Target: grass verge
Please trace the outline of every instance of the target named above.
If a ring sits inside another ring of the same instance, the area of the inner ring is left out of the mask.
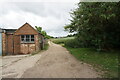
[[[120,51],[106,52],[97,52],[96,50],[88,48],[72,48],[66,47],[70,52],[72,55],[73,55],[79,60],[90,64],[94,66],[93,67],[97,68],[97,70],[102,71],[104,71],[104,75],[103,73],[102,77],[109,78],[118,78],[118,66],[119,68],[118,63],[119,65],[118,57],[118,53],[120,53]]]

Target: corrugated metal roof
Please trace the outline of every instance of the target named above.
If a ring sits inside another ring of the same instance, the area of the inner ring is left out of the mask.
[[[13,33],[18,29],[2,29],[6,31],[4,32],[9,32]]]

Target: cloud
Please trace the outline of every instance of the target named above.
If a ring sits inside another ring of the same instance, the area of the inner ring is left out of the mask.
[[[44,30],[50,35],[55,36],[64,36],[68,34],[68,32],[64,32],[64,27],[62,27],[66,24],[70,23],[71,22],[67,19],[70,19],[70,15],[69,12],[76,7],[76,3],[74,2],[60,2],[62,3],[58,2],[2,2],[4,3],[0,3],[0,27],[5,28],[11,28],[16,29],[23,25],[26,22],[30,23],[33,27],[36,26],[41,26],[43,29]]]
[[[81,0],[29,0],[29,2],[55,2],[60,3],[71,2],[76,3],[80,1]],[[28,0],[1,0],[1,2],[28,2]]]

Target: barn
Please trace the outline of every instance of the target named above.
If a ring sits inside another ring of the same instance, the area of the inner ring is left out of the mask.
[[[2,51],[3,55],[9,55],[24,54],[28,54],[32,53],[36,51],[38,51],[42,49],[43,49],[44,45],[44,36],[35,30],[30,24],[26,23],[23,25],[18,29],[4,29],[4,32],[2,34]]]

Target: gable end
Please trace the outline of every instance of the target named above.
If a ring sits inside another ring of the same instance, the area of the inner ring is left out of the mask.
[[[33,35],[38,34],[37,30],[34,29],[30,24],[26,23],[18,29],[16,30],[15,35]]]

